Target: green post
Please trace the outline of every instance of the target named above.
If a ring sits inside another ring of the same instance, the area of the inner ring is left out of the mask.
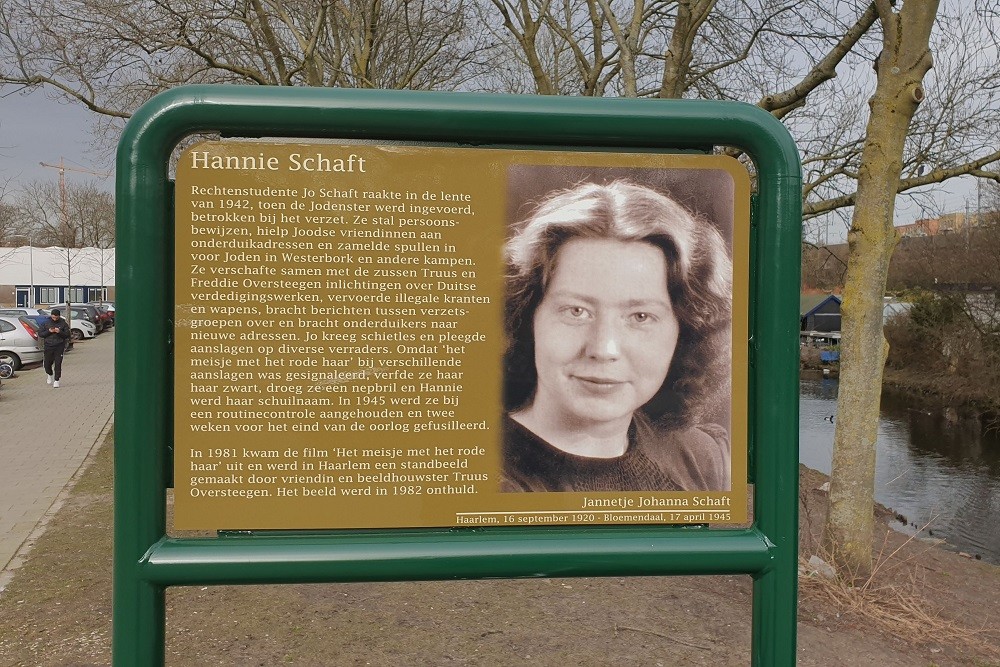
[[[154,665],[164,663],[164,585],[142,581],[137,566],[150,547],[165,535],[166,518],[165,457],[172,428],[172,381],[171,344],[173,312],[172,282],[163,278],[172,274],[173,223],[170,186],[165,172],[173,142],[157,136],[149,114],[141,109],[133,118],[119,146],[117,158],[117,254],[128,259],[117,259],[117,269],[122,271],[116,296],[121,316],[117,319],[115,406],[115,514],[113,640],[114,661],[121,665]]]
[[[788,210],[800,211],[801,177],[797,174],[774,179],[772,183],[761,184],[758,200],[757,251],[761,256],[751,259],[758,267],[752,298],[756,327],[751,330],[754,386],[767,392],[767,400],[753,400],[755,418],[751,420],[752,439],[756,444],[752,469],[755,473],[755,524],[773,542],[771,566],[754,575],[752,650],[752,665],[762,667],[773,665],[794,665],[796,660],[797,561],[798,557],[798,370],[799,366],[798,319],[798,296],[801,249],[800,218],[791,218]]]
[[[219,86],[189,86],[162,93],[140,109],[129,122],[119,146],[117,174],[118,298],[122,305],[116,336],[116,457],[113,643],[113,664],[119,667],[164,664],[164,589],[168,585],[372,581],[500,577],[608,576],[734,573],[754,576],[753,665],[791,665],[795,663],[798,471],[797,461],[798,311],[801,176],[797,150],[782,124],[761,109],[739,103],[514,96],[416,92]],[[754,524],[746,529],[716,530],[654,526],[347,531],[292,535],[228,535],[215,538],[168,538],[165,533],[166,483],[172,434],[173,222],[168,166],[171,151],[185,136],[201,132],[242,137],[283,137],[445,142],[453,145],[674,150],[720,145],[738,147],[754,161],[757,178],[751,245],[751,322],[750,469],[754,484]],[[757,401],[753,388],[765,389],[769,400]]]

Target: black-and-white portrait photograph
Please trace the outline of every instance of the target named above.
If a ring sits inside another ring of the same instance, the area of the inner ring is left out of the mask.
[[[730,413],[731,409],[732,255],[734,188],[732,176],[723,169],[664,169],[514,165],[508,171],[508,234],[505,246],[506,273],[503,464],[500,487],[505,492],[727,491],[731,489]]]

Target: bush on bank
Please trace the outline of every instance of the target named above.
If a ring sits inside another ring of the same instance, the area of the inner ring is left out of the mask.
[[[914,304],[908,312],[894,317],[886,324],[885,335],[890,347],[885,370],[887,383],[901,389],[937,396],[948,405],[973,409],[979,412],[1000,413],[1000,301],[994,292],[943,292],[919,291],[907,295],[906,300]]]

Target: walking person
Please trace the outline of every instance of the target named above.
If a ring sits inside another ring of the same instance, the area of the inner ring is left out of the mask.
[[[45,339],[44,346],[43,367],[47,377],[47,383],[57,389],[60,385],[62,360],[66,345],[71,335],[67,322],[61,318],[61,313],[59,309],[53,309],[48,320],[43,323],[38,333]]]

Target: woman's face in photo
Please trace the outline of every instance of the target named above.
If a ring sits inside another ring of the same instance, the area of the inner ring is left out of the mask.
[[[567,425],[598,425],[619,422],[627,426],[634,411],[649,401],[660,388],[668,372],[680,329],[667,288],[666,258],[660,249],[648,243],[578,238],[566,242],[556,254],[555,267],[533,319],[536,366],[538,381],[532,407]]]

